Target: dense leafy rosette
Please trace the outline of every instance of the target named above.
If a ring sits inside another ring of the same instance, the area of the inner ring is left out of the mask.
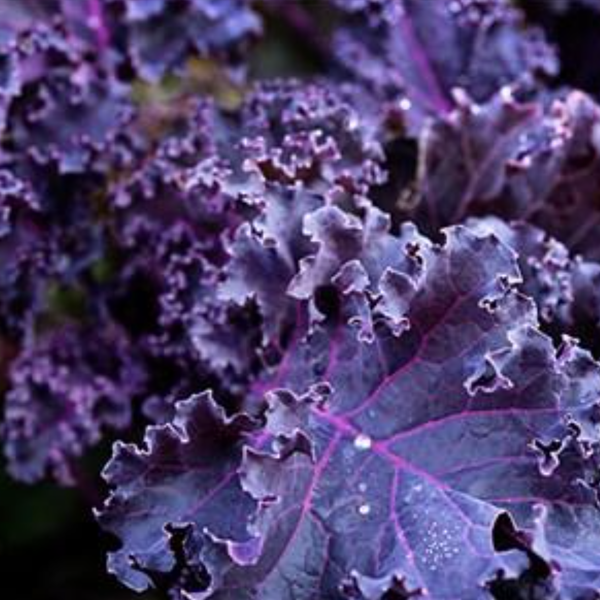
[[[351,98],[355,92],[351,86],[308,85],[293,81],[264,84],[255,90],[242,109],[249,163],[268,180],[289,184],[303,183],[316,191],[329,192],[328,186],[339,187],[350,192],[363,192],[386,179],[380,165],[383,159],[381,145],[375,136],[374,123],[355,109],[345,97]]]
[[[214,103],[202,102],[193,110],[185,133],[167,138],[131,177],[117,184],[114,198],[118,221],[142,221],[136,213],[145,212],[153,233],[145,239],[155,238],[151,246],[160,246],[157,233],[166,222],[183,224],[195,241],[198,251],[215,267],[223,269],[225,281],[219,287],[219,298],[243,307],[251,298],[255,299],[264,322],[264,339],[272,341],[279,336],[286,318],[286,287],[296,272],[298,261],[307,255],[311,247],[307,236],[302,233],[304,215],[327,203],[353,207],[361,203],[362,194],[384,181],[383,154],[367,119],[363,119],[344,99],[344,90],[338,86],[323,84],[301,85],[300,81],[274,82],[255,87],[235,114],[220,110]],[[195,319],[207,295],[194,294],[198,303],[191,302],[186,309],[187,328],[200,352],[219,364],[226,349],[213,348],[211,327],[220,319]],[[171,245],[170,254],[175,255],[181,250]]]
[[[266,182],[290,187],[301,186],[325,195],[340,189],[348,193],[363,193],[385,180],[382,148],[369,115],[364,116],[351,104],[352,87],[337,85],[327,81],[306,83],[296,80],[265,82],[252,88],[236,111],[221,109],[213,102],[203,99],[193,108],[184,129],[162,141],[150,160],[145,156],[143,167],[133,173],[130,194],[147,197],[152,194],[170,193],[192,199],[196,211],[202,210],[202,206],[212,207],[215,222],[228,207],[224,202],[238,199],[248,204],[260,202]],[[130,201],[127,188],[122,192],[121,204]]]

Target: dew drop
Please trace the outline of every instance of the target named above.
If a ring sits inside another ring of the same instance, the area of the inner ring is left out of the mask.
[[[363,482],[362,482],[358,484],[358,490],[362,493],[366,492],[367,488],[367,484]]]
[[[358,511],[360,515],[365,516],[369,515],[371,511],[371,508],[369,504],[365,503],[363,503],[358,507]]]
[[[355,448],[359,450],[366,450],[370,449],[372,445],[372,441],[370,437],[366,435],[361,433],[355,438],[354,443]]]
[[[399,103],[400,109],[404,111],[407,111],[411,109],[412,105],[410,99],[406,98],[402,98]]]

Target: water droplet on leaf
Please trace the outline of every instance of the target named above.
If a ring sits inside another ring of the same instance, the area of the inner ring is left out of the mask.
[[[411,101],[407,98],[402,98],[399,103],[400,109],[404,111],[408,111],[412,106],[412,105]]]
[[[359,515],[366,516],[371,513],[371,508],[369,504],[365,503],[363,503],[358,508]]]
[[[370,449],[372,445],[372,441],[370,437],[366,435],[361,433],[355,438],[354,443],[355,448],[359,450],[366,450]]]

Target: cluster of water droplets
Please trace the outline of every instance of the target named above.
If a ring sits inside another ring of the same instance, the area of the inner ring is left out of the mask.
[[[424,532],[422,541],[423,547],[421,554],[423,561],[431,572],[434,572],[441,568],[449,561],[459,554],[460,549],[456,541],[458,537],[459,533],[448,528],[436,521],[432,521]]]

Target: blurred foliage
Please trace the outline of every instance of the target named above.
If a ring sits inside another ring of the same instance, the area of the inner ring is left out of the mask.
[[[110,442],[92,452],[78,468],[80,479],[73,488],[61,488],[50,482],[33,485],[20,484],[11,480],[0,463],[0,597],[5,600],[165,600],[159,592],[140,594],[130,592],[105,572],[106,553],[117,543],[101,532],[94,520],[92,508],[100,503],[106,492],[99,474],[110,453]],[[244,86],[227,75],[216,64],[204,59],[189,60],[182,76],[168,75],[155,85],[139,81],[132,85],[132,99],[138,108],[140,126],[157,142],[176,127],[180,116],[188,103],[201,94],[209,95],[225,108],[236,108],[243,98]],[[257,42],[248,58],[251,79],[265,79],[294,75],[298,77],[318,76],[323,70],[325,57],[320,54],[317,36],[326,35],[327,15],[320,21],[324,28],[322,32],[308,32],[314,39],[303,38],[301,26],[303,6],[301,2],[291,12],[270,10],[268,2],[259,5],[269,35]],[[47,290],[49,310],[37,324],[39,329],[63,320],[78,319],[85,313],[85,290],[59,282],[50,282]],[[120,266],[119,256],[106,256],[90,266],[90,283],[110,281]],[[5,373],[15,353],[13,348],[0,345],[0,383],[5,383]],[[140,440],[143,428],[140,421],[125,437],[131,440]],[[321,5],[309,2],[311,10],[322,9]]]

